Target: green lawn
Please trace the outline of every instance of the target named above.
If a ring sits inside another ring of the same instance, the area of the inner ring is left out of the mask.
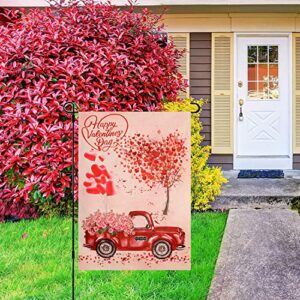
[[[41,218],[35,221],[23,221],[19,223],[0,224],[0,300],[27,299],[58,299],[62,300],[70,299],[71,285],[71,220],[58,218],[48,219]],[[205,213],[193,215],[192,220],[192,271],[96,271],[76,272],[76,299],[96,299],[147,300],[160,299],[164,300],[197,299],[205,299],[210,285],[226,221],[228,215],[219,213]],[[28,236],[22,239],[23,234]]]

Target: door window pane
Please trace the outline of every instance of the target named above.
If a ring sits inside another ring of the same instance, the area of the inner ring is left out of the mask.
[[[268,62],[268,46],[258,46],[259,59],[259,63]]]
[[[248,63],[256,63],[257,61],[257,46],[249,46],[248,49]]]
[[[255,100],[275,100],[279,98],[279,81],[278,58],[278,45],[252,45],[248,47],[248,99]]]
[[[256,81],[257,79],[257,64],[249,64],[248,67],[248,81]]]
[[[268,99],[268,84],[269,83],[265,82],[260,81],[259,83],[258,81],[258,98],[261,99]]]
[[[269,62],[272,63],[278,63],[278,46],[269,46]]]
[[[272,99],[278,99],[279,93],[278,89],[278,85],[277,82],[270,82],[269,89],[269,98]]]
[[[258,67],[258,80],[260,81],[269,79],[268,78],[268,64],[259,64]]]
[[[248,82],[248,99],[257,99],[257,82]]]
[[[269,77],[272,78],[277,78],[278,80],[278,64],[270,64],[269,67]]]

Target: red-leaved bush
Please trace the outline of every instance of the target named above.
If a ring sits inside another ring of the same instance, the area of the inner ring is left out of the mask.
[[[2,201],[1,199],[0,204],[0,222],[7,221],[16,221],[22,219],[27,219],[36,218],[38,217],[38,213],[36,208],[34,207],[29,203],[17,202],[12,200],[10,201]]]
[[[5,26],[0,26],[0,172],[0,200],[2,204],[10,202],[35,203],[39,206],[46,202],[59,203],[65,196],[70,194],[71,140],[71,119],[63,110],[63,104],[69,101],[75,101],[79,106],[81,111],[93,110],[98,111],[151,111],[160,109],[163,99],[175,100],[179,91],[184,88],[185,83],[178,71],[178,58],[183,54],[176,50],[173,43],[163,44],[160,37],[160,16],[154,15],[147,10],[137,13],[131,5],[122,10],[109,4],[97,4],[87,1],[85,5],[58,6],[44,9],[31,9],[26,15],[19,11],[8,13],[6,17],[10,22]]]

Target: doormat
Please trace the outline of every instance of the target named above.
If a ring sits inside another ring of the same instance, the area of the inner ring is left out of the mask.
[[[284,178],[284,174],[283,170],[241,170],[238,175],[238,178]]]

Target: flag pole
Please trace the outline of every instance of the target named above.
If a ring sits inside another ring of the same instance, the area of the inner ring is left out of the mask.
[[[72,128],[72,160],[71,181],[71,189],[72,211],[72,256],[71,254],[72,260],[72,300],[76,299],[75,298],[75,213],[74,192],[74,188],[75,166],[75,115],[78,111],[77,106],[75,102],[68,102],[64,104],[63,108],[66,113],[71,114]]]

